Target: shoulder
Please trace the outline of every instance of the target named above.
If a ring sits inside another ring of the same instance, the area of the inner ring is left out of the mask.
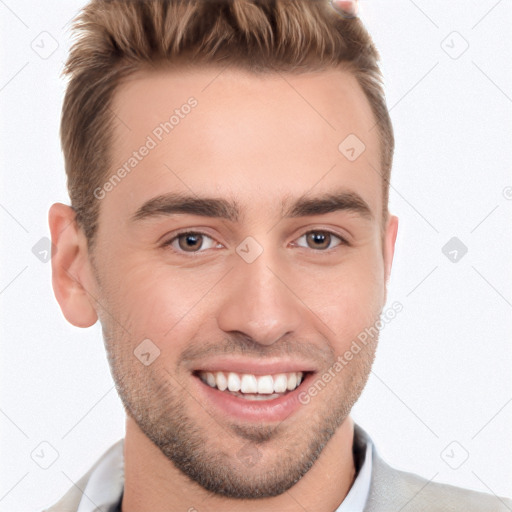
[[[48,508],[45,509],[41,512],[75,512],[77,511],[87,486],[93,474],[100,465],[105,466],[106,460],[118,465],[122,464],[122,455],[124,443],[124,439],[120,439],[105,452],[81,478],[74,483],[60,500]],[[103,479],[110,477],[107,466],[107,474],[98,475]]]
[[[397,470],[388,465],[374,452],[372,478],[368,503],[368,512],[391,510],[387,507],[392,506],[404,512],[510,512],[512,508],[512,500],[497,496],[432,481],[413,473]]]
[[[391,511],[410,512],[512,512],[512,500],[490,494],[470,490],[429,480],[416,474],[398,470],[387,464],[379,455],[374,444],[372,450],[372,468],[370,489],[366,506],[363,512],[387,512]],[[367,433],[358,426],[357,433],[360,439],[370,439]]]
[[[59,501],[48,508],[45,509],[41,512],[76,512],[82,497],[84,489],[94,468],[92,468],[84,475],[67,491],[65,495],[61,497]]]

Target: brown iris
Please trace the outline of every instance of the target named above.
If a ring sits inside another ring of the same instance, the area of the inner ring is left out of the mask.
[[[179,246],[181,250],[189,252],[193,252],[201,247],[203,242],[203,235],[196,233],[185,233],[187,234],[182,234],[178,236]]]
[[[311,248],[318,249],[324,249],[329,247],[331,241],[331,237],[330,233],[322,232],[311,232],[306,235],[308,245],[310,245],[310,242],[313,242],[314,246]]]

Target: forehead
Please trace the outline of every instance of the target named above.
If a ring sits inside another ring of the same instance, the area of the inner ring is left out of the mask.
[[[364,93],[351,73],[337,69],[300,74],[280,73],[257,74],[211,66],[173,69],[137,73],[117,89],[112,106],[115,121],[110,176],[124,166],[123,178],[108,195],[108,202],[128,215],[142,202],[155,196],[174,191],[203,195],[229,196],[249,210],[281,212],[283,199],[324,192],[342,187],[358,192],[370,206],[377,219],[381,210],[380,145],[374,117]]]

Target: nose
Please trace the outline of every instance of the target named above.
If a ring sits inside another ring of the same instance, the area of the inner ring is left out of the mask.
[[[229,287],[224,299],[219,306],[219,311],[217,320],[219,328],[225,332],[232,332],[242,333],[260,345],[272,345],[284,336],[297,330],[304,315],[301,311],[302,304],[290,287],[285,270],[280,269],[276,263],[266,256],[265,250],[254,262],[248,263],[240,259],[231,273],[231,279]]]

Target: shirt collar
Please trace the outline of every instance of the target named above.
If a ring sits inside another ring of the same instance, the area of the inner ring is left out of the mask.
[[[363,512],[369,495],[372,471],[372,441],[367,437],[358,438],[357,426],[354,431],[354,444],[361,443],[362,453],[362,459],[360,468],[354,481],[347,495],[335,512]]]
[[[124,489],[124,456],[123,452],[124,440],[121,440],[100,458],[87,483],[78,507],[77,512],[93,512],[100,510],[107,512],[116,512],[120,509],[120,505]],[[335,512],[363,512],[369,494],[372,470],[372,441],[366,436],[359,436],[357,424],[354,430],[354,451],[358,447],[361,459],[356,465],[360,467],[348,494]]]
[[[123,439],[110,448],[99,460],[91,474],[88,480],[78,507],[77,512],[96,512],[99,510],[106,512],[116,512],[120,504],[124,488],[124,455],[123,451],[124,441]]]

